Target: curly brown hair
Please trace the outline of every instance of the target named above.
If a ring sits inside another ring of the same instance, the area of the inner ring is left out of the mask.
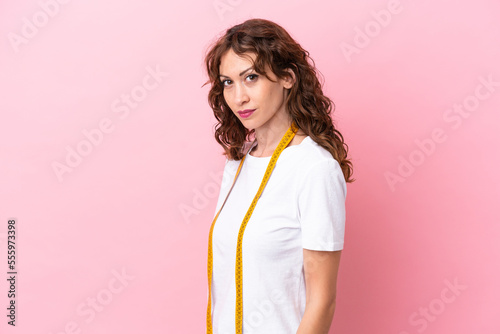
[[[346,182],[353,182],[352,175],[353,169],[351,161],[347,158],[348,148],[341,133],[337,130],[330,116],[335,106],[332,100],[324,95],[317,74],[321,74],[316,68],[314,61],[304,49],[279,25],[271,21],[263,19],[250,19],[228,29],[223,36],[219,37],[206,53],[205,64],[209,79],[203,86],[210,83],[211,87],[208,96],[208,101],[218,122],[215,126],[215,139],[225,149],[223,155],[232,160],[240,160],[244,157],[243,147],[251,138],[256,129],[248,130],[234,114],[225,101],[223,94],[224,87],[220,80],[219,68],[222,56],[231,48],[238,56],[246,56],[250,53],[257,54],[253,62],[254,70],[270,79],[265,71],[266,65],[270,66],[273,73],[280,79],[291,75],[286,69],[291,69],[294,73],[296,79],[286,99],[286,110],[298,128],[331,153],[342,169]]]

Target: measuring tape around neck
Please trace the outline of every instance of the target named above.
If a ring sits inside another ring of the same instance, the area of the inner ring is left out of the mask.
[[[258,200],[273,170],[277,160],[282,151],[286,148],[295,135],[298,129],[293,121],[291,126],[287,131],[274,151],[266,170],[260,186],[244,218],[239,230],[237,243],[236,260],[235,272],[236,288],[236,301],[235,324],[236,334],[242,334],[243,313],[242,292],[242,246],[243,234],[247,224],[252,214]],[[235,183],[241,169],[246,156],[246,154],[241,160],[232,185],[221,207],[217,213],[212,223],[209,234],[208,262],[208,274],[209,296],[207,310],[207,334],[213,334],[212,326],[211,297],[211,288],[213,265],[212,238],[213,229],[216,221]],[[247,153],[253,148],[252,144]]]

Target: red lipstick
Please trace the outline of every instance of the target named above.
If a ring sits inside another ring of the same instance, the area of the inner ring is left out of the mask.
[[[246,118],[250,116],[255,110],[256,109],[244,109],[246,110],[242,110],[238,111],[238,113],[242,118]]]

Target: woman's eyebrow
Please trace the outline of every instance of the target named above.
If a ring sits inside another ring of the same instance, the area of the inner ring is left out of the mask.
[[[253,68],[253,67],[254,66],[250,67],[245,70],[238,75],[241,76],[246,72]],[[229,78],[230,77],[220,74],[220,78],[221,77]]]

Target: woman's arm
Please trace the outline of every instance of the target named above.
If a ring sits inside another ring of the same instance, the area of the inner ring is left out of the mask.
[[[336,297],[336,287],[341,251],[319,251],[303,249],[304,268],[306,288],[306,305],[305,312],[298,329],[297,334],[328,334],[332,322],[335,309]]]

